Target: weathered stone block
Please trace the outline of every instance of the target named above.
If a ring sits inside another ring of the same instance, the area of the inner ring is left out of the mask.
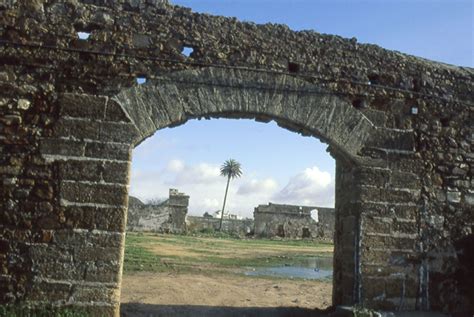
[[[48,302],[49,301],[55,301],[68,300],[71,288],[71,283],[65,282],[38,282],[32,281],[30,287],[30,291],[26,295],[27,299],[30,300],[45,301],[46,298]]]
[[[402,220],[404,221],[395,218],[393,223],[393,227],[392,227],[394,232],[404,233],[413,234],[418,232],[418,227],[417,222],[413,220],[408,220],[410,221]]]
[[[126,144],[111,143],[87,142],[85,149],[85,156],[93,158],[102,158],[112,160],[119,160],[126,161],[130,160],[131,154],[131,146]]]
[[[362,191],[362,194],[365,199],[372,201],[392,202],[396,202],[400,203],[403,202],[410,203],[414,203],[418,202],[420,195],[420,190],[406,189],[394,189],[386,188],[378,190],[373,190],[372,194],[367,191],[371,191],[367,188]]]
[[[383,266],[387,264],[389,259],[390,251],[388,250],[379,250],[381,249],[373,250],[375,249],[368,247],[366,247],[361,249],[361,253],[362,261],[365,263],[369,263],[372,265],[377,265]],[[368,268],[364,266],[365,270],[366,269]]]
[[[105,182],[113,183],[126,184],[128,185],[130,178],[130,163],[126,162],[104,162],[103,169],[102,177]]]
[[[390,278],[385,280],[386,297],[391,298],[399,298],[404,296],[403,291],[404,293],[404,283],[403,279],[397,278]]]
[[[119,272],[120,262],[118,261],[95,261],[91,262],[87,262],[87,269],[84,278],[85,281],[96,282],[113,283],[117,283],[120,279]]]
[[[376,131],[378,135],[371,145],[376,148],[388,149],[392,149],[398,151],[413,151],[415,143],[414,140],[413,132],[409,131],[398,130],[382,128],[380,128]]]
[[[390,178],[391,171],[387,169],[371,168],[360,168],[355,171],[354,176],[358,181],[358,182],[372,186],[384,187]]]
[[[64,229],[66,230],[56,230],[52,241],[60,247],[82,247],[86,245],[90,246],[99,247],[108,247],[112,248],[114,247],[121,248],[124,237],[122,233],[118,232],[110,232],[94,230],[92,231],[80,229],[76,229],[72,230]]]
[[[122,122],[130,122],[130,120],[122,108],[115,100],[111,99],[109,99],[107,104],[105,117],[105,121]]]
[[[60,185],[60,198],[70,202],[113,205],[116,206],[122,206],[126,204],[128,195],[128,188],[122,185],[91,183],[81,183],[69,181],[63,181]]]
[[[393,187],[398,188],[419,189],[421,188],[421,181],[419,176],[413,173],[398,172],[394,171],[393,171],[390,176],[390,185]]]
[[[383,278],[372,277],[362,278],[362,286],[364,290],[364,297],[369,298],[384,296],[385,290],[385,282]]]
[[[378,235],[372,234],[374,235],[365,234],[363,237],[361,242],[363,247],[372,248],[385,248],[394,249],[413,250],[416,244],[416,240],[412,238],[405,237],[401,237],[386,235]]]
[[[414,204],[409,203],[405,204],[389,203],[383,202],[364,202],[360,204],[359,208],[363,210],[365,214],[372,216],[404,218],[405,219],[416,219],[417,216],[421,207]]]
[[[73,255],[69,253],[67,249],[58,247],[58,246],[46,244],[38,244],[30,247],[29,250],[29,255],[32,260],[36,262],[40,262],[49,263],[55,262],[72,263]]]
[[[467,193],[465,196],[465,202],[469,205],[474,205],[474,193]]]
[[[377,233],[387,233],[391,232],[392,224],[392,219],[390,218],[384,218],[364,217],[363,220],[363,224],[362,224],[364,232]]]
[[[55,125],[53,129],[53,137],[71,137],[75,139],[84,140],[99,140],[99,135],[100,127],[101,123],[97,121],[83,119],[61,118]]]
[[[77,302],[109,302],[116,303],[120,301],[117,295],[117,289],[106,285],[88,286],[73,284],[72,289],[72,298]],[[93,316],[99,316],[97,315],[90,315]]]
[[[98,247],[89,246],[85,247],[78,247],[74,249],[74,257],[75,261],[81,261],[79,262],[90,261],[119,261],[121,257],[121,251],[119,248],[105,247]]]
[[[145,34],[134,34],[132,38],[132,44],[137,48],[146,48],[150,46],[152,41],[150,36]]]
[[[60,102],[61,108],[60,115],[80,118],[91,119],[104,119],[107,98],[81,94],[63,94]]]
[[[87,268],[85,264],[77,263],[71,261],[69,262],[63,262],[52,259],[50,262],[38,262],[33,264],[33,268],[35,272],[37,272],[38,277],[41,277],[46,279],[61,280],[67,281],[72,280],[82,280]]]
[[[461,192],[457,191],[447,191],[447,201],[451,203],[460,203],[461,201]]]
[[[139,134],[134,125],[129,123],[121,123],[103,122],[100,126],[100,140],[103,142],[114,142],[130,144],[139,136]]]
[[[41,154],[53,155],[68,156],[83,156],[85,149],[85,143],[80,141],[63,139],[56,139],[52,138],[50,139],[42,139],[40,146],[40,150]]]
[[[99,161],[72,160],[71,160],[66,161],[61,161],[57,163],[61,179],[66,180],[90,181],[94,181],[99,182],[101,179],[101,173],[103,169],[103,163]]]
[[[69,206],[64,208],[64,214],[66,226],[77,229],[93,229],[110,231],[123,232],[125,229],[125,207],[103,207],[81,206]]]

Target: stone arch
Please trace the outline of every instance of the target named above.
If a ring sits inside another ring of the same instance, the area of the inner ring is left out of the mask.
[[[266,122],[273,120],[281,127],[303,135],[315,137],[329,144],[329,148],[338,165],[337,174],[343,174],[342,169],[352,174],[356,168],[380,164],[380,160],[369,160],[360,155],[364,148],[379,145],[384,146],[386,139],[375,125],[361,112],[354,108],[349,98],[329,92],[307,81],[284,74],[271,74],[245,70],[214,68],[176,72],[150,80],[145,84],[126,89],[108,100],[109,104],[121,109],[133,128],[134,133],[130,133],[128,141],[133,148],[158,130],[183,124],[188,120],[206,118],[243,118]],[[335,241],[338,257],[356,259],[358,250],[354,245],[360,239],[352,209],[353,205],[344,192],[349,188],[356,188],[360,186],[360,180],[354,177],[347,178],[343,186],[336,190],[336,201],[342,201],[336,209],[338,214],[337,225],[345,232]],[[354,260],[351,265],[335,266],[334,295],[335,304],[359,302],[358,286],[360,282],[356,276],[358,260]],[[357,290],[345,288],[348,284]]]
[[[376,128],[368,118],[354,108],[347,99],[324,90],[313,84],[298,78],[282,74],[272,74],[232,69],[208,68],[200,70],[191,70],[176,72],[156,79],[150,83],[124,90],[112,98],[122,107],[136,128],[137,133],[132,142],[138,143],[162,128],[184,124],[188,119],[213,117],[248,118],[266,122],[273,120],[280,126],[292,131],[316,137],[329,144],[335,152],[339,152],[354,160],[360,151],[377,133]]]
[[[349,98],[323,90],[307,81],[283,74],[273,74],[244,70],[213,68],[175,72],[150,80],[146,84],[126,89],[111,97],[64,93],[59,100],[59,118],[50,136],[43,139],[40,148],[43,158],[58,169],[58,193],[60,210],[65,216],[66,227],[56,232],[54,243],[46,249],[53,254],[73,245],[71,257],[59,264],[66,268],[78,262],[74,257],[83,242],[91,246],[91,253],[102,259],[101,250],[108,248],[115,251],[100,265],[89,269],[86,258],[81,269],[48,271],[43,276],[49,280],[99,280],[94,287],[96,297],[111,306],[95,307],[103,314],[117,313],[123,258],[124,237],[131,151],[139,143],[160,129],[183,124],[189,119],[214,117],[251,118],[262,121],[274,120],[283,128],[319,138],[329,144],[331,154],[336,158],[336,217],[334,293],[334,304],[347,304],[360,303],[364,298],[360,267],[361,257],[360,241],[363,234],[361,227],[361,197],[375,201],[382,199],[370,193],[381,184],[373,184],[374,176],[370,169],[385,163],[383,159],[367,157],[363,152],[369,149],[384,151],[388,148],[400,149],[399,136],[384,134],[363,113],[352,106]],[[80,282],[66,287],[78,304],[91,299],[87,295],[91,287]],[[41,262],[33,261],[33,271],[43,270]],[[50,257],[40,252],[37,259],[42,261]],[[410,133],[402,133],[403,141]],[[51,293],[58,286],[53,282]],[[46,291],[43,296],[54,296]]]

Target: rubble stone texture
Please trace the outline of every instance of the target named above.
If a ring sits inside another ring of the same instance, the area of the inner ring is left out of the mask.
[[[328,208],[305,206],[287,205],[270,203],[267,205],[260,205],[254,209],[255,230],[254,231],[256,236],[273,238],[277,237],[293,239],[302,238],[313,238],[333,240],[334,235],[335,215],[333,208]],[[313,218],[313,214],[317,214],[317,219]]]
[[[132,148],[161,128],[177,126],[195,118],[249,118],[261,121],[275,120],[281,127],[326,141],[336,161],[336,212],[333,304],[359,304],[373,308],[409,310],[464,311],[473,310],[473,223],[474,69],[434,62],[336,36],[307,31],[294,32],[284,25],[243,23],[235,19],[195,13],[162,0],[13,0],[0,2],[0,303],[73,305],[82,307],[97,315],[118,315],[131,155]],[[189,58],[181,53],[185,46],[194,49]],[[137,77],[148,79],[145,84],[137,85]],[[78,32],[87,33],[80,40]]]
[[[186,232],[186,218],[189,202],[189,196],[179,192],[175,189],[169,189],[169,198],[158,204],[145,204],[136,198],[131,196],[129,197],[129,201],[127,219],[127,225],[126,229],[130,231],[151,231],[155,232],[180,234]]]
[[[236,236],[242,237],[251,236],[254,229],[254,219],[232,219],[224,218],[222,221],[222,226],[221,230],[226,233]],[[218,231],[220,226],[220,218],[208,217],[192,216],[188,216],[186,219],[188,232]]]

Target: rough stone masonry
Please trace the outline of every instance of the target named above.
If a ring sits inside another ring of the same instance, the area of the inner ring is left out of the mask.
[[[254,217],[255,221],[254,232],[257,237],[277,237],[294,239],[309,238],[325,239],[333,241],[334,237],[334,227],[335,217],[333,208],[326,208],[311,206],[302,206],[271,203],[257,206],[254,210]]]
[[[177,189],[169,188],[169,198],[157,204],[145,204],[138,199],[132,196],[129,196],[129,200],[127,218],[127,223],[126,230],[133,231],[150,231],[164,233],[182,234],[186,232],[186,219],[189,201],[189,196],[179,192]]]
[[[336,161],[336,206],[333,304],[360,304],[370,308],[459,312],[473,311],[474,295],[473,251],[474,193],[473,187],[474,137],[474,69],[438,63],[346,39],[309,31],[294,32],[284,25],[243,23],[235,19],[199,14],[160,0],[13,0],[0,2],[0,304],[79,306],[96,315],[118,316],[131,154],[133,148],[159,129],[180,125],[193,118],[227,117],[274,121],[286,129],[326,141]],[[192,49],[190,57],[182,53],[185,47]],[[145,84],[137,85],[136,78],[147,79]]]

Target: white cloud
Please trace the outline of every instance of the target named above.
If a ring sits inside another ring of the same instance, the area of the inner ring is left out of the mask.
[[[273,193],[277,189],[278,185],[276,181],[271,178],[267,178],[262,180],[254,179],[247,182],[242,183],[238,188],[237,193],[239,195],[260,194],[264,194]]]
[[[171,172],[181,172],[184,168],[184,162],[180,160],[175,159],[170,161],[169,161],[167,166],[167,170]]]
[[[168,166],[169,168],[171,164],[172,169],[168,168],[169,172],[175,172],[175,177],[171,180],[170,184],[180,185],[189,184],[209,184],[217,182],[221,180],[220,171],[219,167],[220,166],[206,163],[201,163],[197,165],[193,166],[189,166],[178,160],[175,160],[169,163]]]
[[[136,170],[132,168],[131,182],[130,191],[130,195],[134,196],[138,198],[143,201],[150,199],[157,198],[167,198],[169,188],[164,183],[163,173],[159,171],[148,171],[144,172],[140,170]]]
[[[215,211],[221,208],[222,206],[221,207],[222,202],[215,198],[204,198],[201,202],[201,203],[196,206],[200,206],[203,210],[209,211],[207,212],[214,211]]]
[[[291,178],[286,186],[271,198],[276,202],[301,205],[333,206],[334,202],[334,182],[329,172],[322,171],[316,166],[309,168]]]
[[[145,201],[151,198],[167,198],[169,188],[176,188],[180,191],[190,196],[189,215],[201,215],[205,212],[213,212],[222,208],[226,182],[226,178],[221,176],[218,164],[202,163],[194,165],[189,165],[183,160],[175,159],[169,161],[163,169],[148,171],[140,170],[132,167],[131,194]],[[294,204],[296,205],[333,206],[334,200],[334,181],[329,173],[319,170],[316,166],[305,170],[292,177],[284,187],[280,188],[277,182],[271,177],[259,178],[257,173],[249,171],[240,178],[231,180],[226,205],[226,210],[246,217],[252,217],[254,208],[260,204],[265,204],[269,202]]]

